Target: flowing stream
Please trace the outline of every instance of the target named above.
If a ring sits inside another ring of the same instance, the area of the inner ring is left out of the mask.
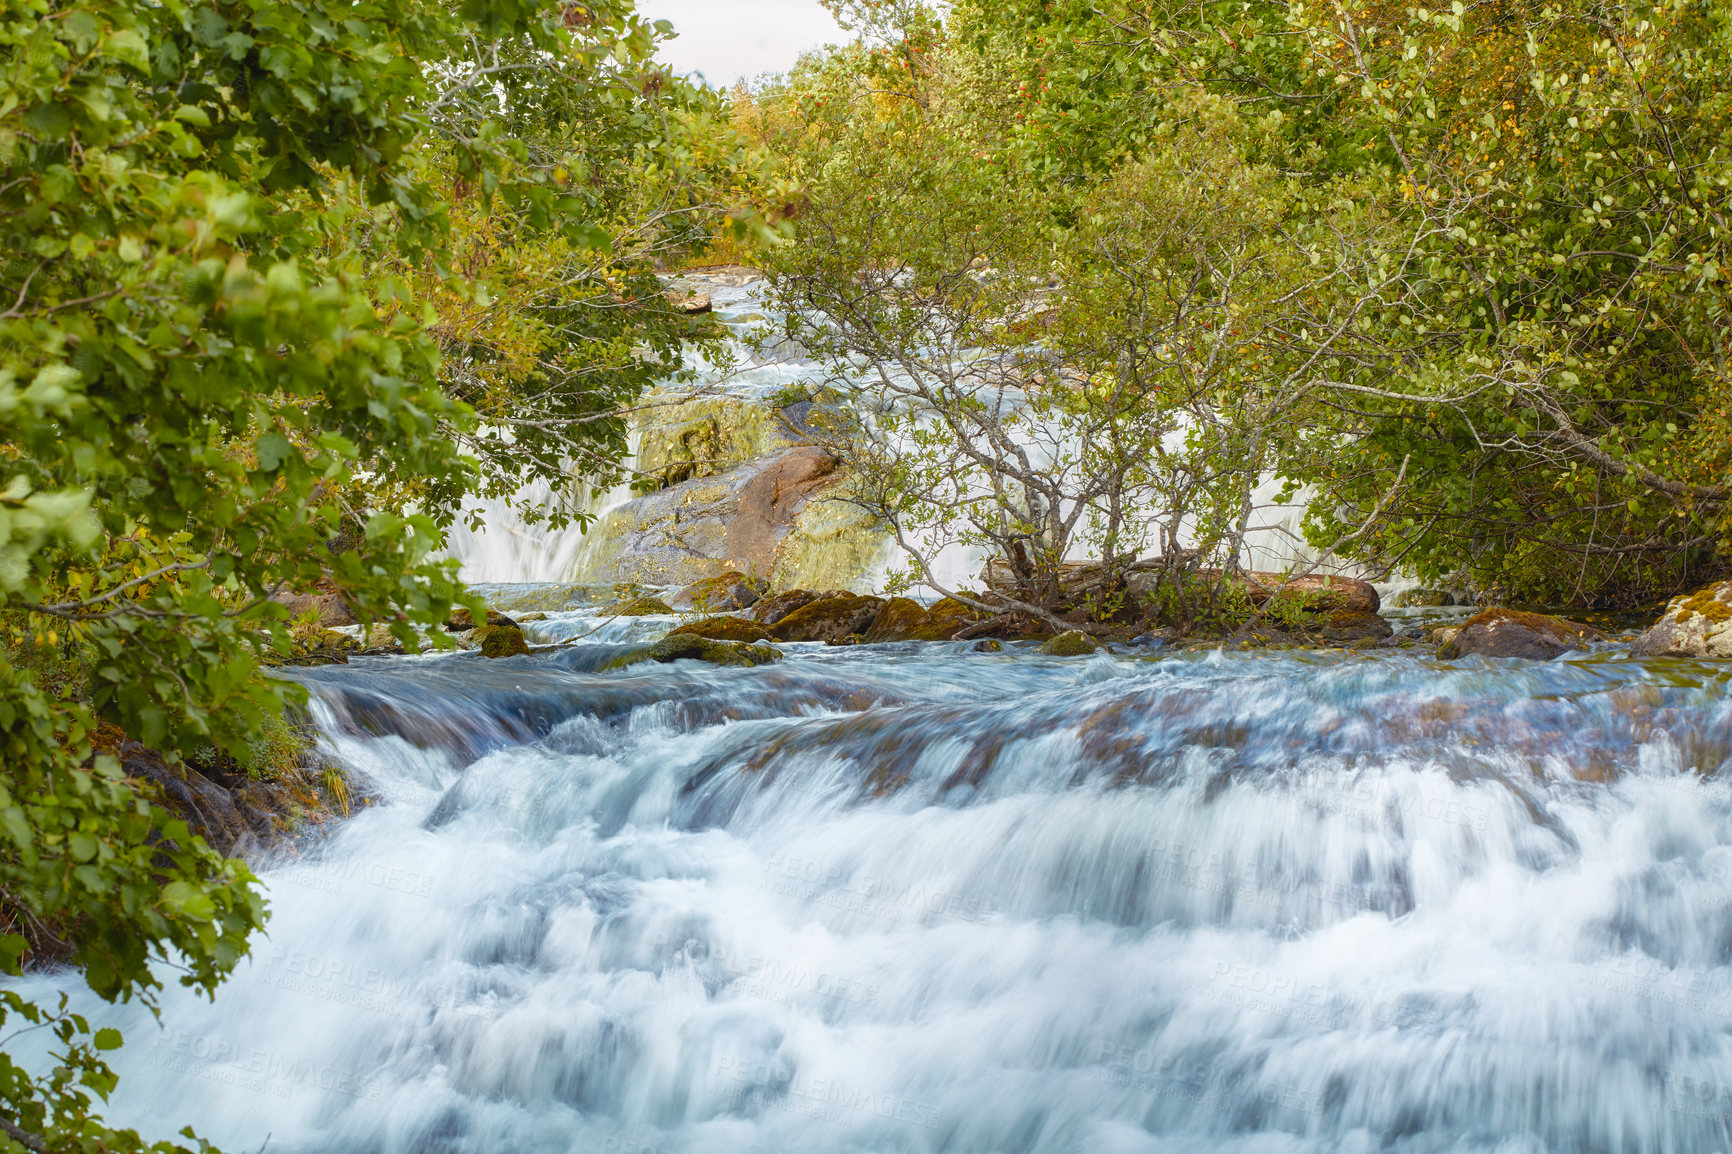
[[[748,671],[684,663],[596,672],[628,639],[668,625],[640,619],[573,646],[490,663],[474,655],[378,659],[304,672],[330,755],[369,780],[378,798],[297,862],[268,870],[270,933],[212,1003],[172,989],[159,1027],[139,1009],[78,1005],[127,1034],[111,1116],[160,1137],[187,1123],[231,1150],[311,1154],[830,1152],[1708,1152],[1732,1147],[1732,667],[1595,655],[1551,662],[1437,662],[1396,652],[1048,658],[1016,646],[994,655],[956,644],[791,647],[784,663]],[[594,620],[569,613],[538,626],[544,636],[579,633]]]

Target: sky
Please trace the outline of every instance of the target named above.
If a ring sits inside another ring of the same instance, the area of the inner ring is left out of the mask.
[[[817,0],[638,0],[638,10],[648,17],[672,21],[680,37],[663,47],[662,56],[681,73],[701,72],[713,87],[729,87],[738,79],[790,68],[803,51],[829,43],[838,43],[847,39]]]

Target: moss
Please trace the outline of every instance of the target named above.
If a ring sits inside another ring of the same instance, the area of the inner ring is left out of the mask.
[[[1693,615],[1698,615],[1715,624],[1720,624],[1732,619],[1732,604],[1718,599],[1716,594],[1728,588],[1726,585],[1717,585],[1703,589],[1684,602],[1677,610],[1677,619],[1681,621]]]
[[[848,595],[817,600],[787,615],[770,629],[770,637],[785,641],[815,641],[838,642],[849,636],[861,633],[870,626],[884,603],[880,599]]]
[[[780,589],[824,589],[866,587],[886,556],[889,539],[882,526],[869,514],[858,507],[839,500],[821,499],[811,501],[797,514],[793,526],[777,548],[773,574],[773,586]]]
[[[747,644],[716,640],[690,633],[670,635],[654,645],[627,653],[605,664],[602,668],[608,670],[625,668],[644,662],[668,663],[680,660],[697,660],[724,666],[752,667],[776,662],[782,659],[782,653],[772,646]]]
[[[529,648],[522,630],[514,624],[488,624],[477,630],[473,638],[484,657],[494,659],[529,654]]]
[[[1045,655],[1066,657],[1088,655],[1094,653],[1098,647],[1093,639],[1080,631],[1073,630],[1054,637],[1041,646],[1039,652]]]
[[[718,641],[753,642],[768,640],[771,635],[758,623],[734,616],[719,616],[681,626],[671,631],[668,636],[689,634]]]
[[[609,615],[619,617],[636,617],[658,615],[671,615],[675,611],[664,601],[654,596],[646,596],[612,606],[603,612]]]

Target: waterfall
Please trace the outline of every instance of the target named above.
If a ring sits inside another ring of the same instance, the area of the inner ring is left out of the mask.
[[[188,1122],[229,1149],[309,1154],[567,1154],[574,1151],[1243,1152],[1699,1152],[1724,1148],[1732,1105],[1732,677],[1720,666],[1633,660],[1607,652],[1562,661],[1441,664],[1409,654],[1179,654],[1159,660],[972,653],[964,643],[793,647],[777,666],[723,670],[691,663],[602,671],[628,635],[496,662],[464,654],[304,670],[327,753],[366,780],[380,801],[264,875],[274,915],[252,957],[210,1003],[168,982],[161,1019],[74,993],[75,1008],[126,1033],[111,1116],[159,1137]],[[567,613],[537,627],[572,636],[592,617]]]

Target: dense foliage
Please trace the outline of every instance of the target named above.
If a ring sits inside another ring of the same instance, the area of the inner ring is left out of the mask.
[[[940,203],[976,204],[982,183],[1008,190],[999,207],[979,201],[981,235],[1018,236],[1021,277],[1057,276],[1056,318],[1038,344],[1075,371],[1097,378],[1106,362],[1156,364],[1185,378],[1193,401],[1174,407],[1170,391],[1146,386],[1102,429],[1149,432],[1152,414],[1193,451],[1183,470],[1223,509],[1246,509],[1235,468],[1281,476],[1310,499],[1309,542],[1363,562],[1519,599],[1633,604],[1676,590],[1725,565],[1728,460],[1726,212],[1732,169],[1727,110],[1732,38],[1724,5],[1694,2],[1477,3],[1438,10],[1293,2],[1179,3],[960,0],[940,10],[908,0],[856,0],[834,6],[862,37],[758,93],[747,124],[779,150],[808,190],[800,252],[772,252],[769,263],[809,287],[818,257]],[[928,184],[870,189],[876,132],[953,155]],[[1124,190],[1160,173],[1169,190],[1183,188],[1157,233],[1137,235],[1139,212]],[[1155,480],[1143,518],[1158,529],[1197,513],[1177,475]],[[1232,239],[1234,226],[1257,228],[1273,247],[1253,258]],[[1016,341],[971,334],[976,348],[1007,356]],[[1236,548],[1200,516],[1202,548]],[[1185,222],[1196,211],[1226,230],[1215,238]],[[907,263],[929,307],[931,272]],[[1205,379],[1183,363],[1212,352]],[[1067,493],[1083,505],[1097,499],[1085,483]],[[899,259],[877,251],[859,255],[883,268]],[[792,295],[796,316],[822,311]]]
[[[656,256],[699,245],[716,221],[694,175],[732,159],[705,124],[717,105],[654,65],[659,28],[606,0],[543,8],[514,3],[240,2],[5,0],[0,18],[0,641],[0,965],[14,975],[33,958],[75,965],[102,997],[150,999],[171,962],[182,983],[211,991],[236,964],[265,913],[244,863],[224,860],[141,792],[92,737],[105,724],[178,759],[209,748],[241,755],[268,736],[298,692],[260,667],[292,644],[278,592],[324,590],[413,646],[463,595],[433,551],[466,495],[531,471],[616,467],[622,439],[619,413],[653,377],[673,371],[692,325],[664,300],[649,270]],[[113,1080],[97,1053],[121,1039],[0,991],[0,1023],[52,1026],[64,1044],[60,1066],[30,1073],[0,1054],[0,1149],[121,1150],[143,1147],[91,1113]]]

